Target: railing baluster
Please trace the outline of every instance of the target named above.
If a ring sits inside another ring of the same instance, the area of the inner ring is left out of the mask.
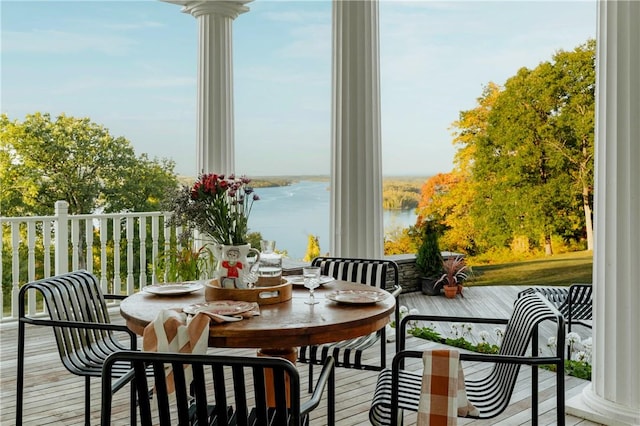
[[[127,294],[132,294],[134,291],[134,282],[133,269],[134,239],[134,222],[132,217],[126,217],[126,229],[127,251]]]
[[[164,250],[165,262],[169,261],[170,252],[171,246],[171,229],[165,226],[164,231]],[[168,282],[168,273],[169,267],[168,269],[165,264],[164,271],[163,282]],[[165,224],[167,219],[167,216],[165,216]]]
[[[156,266],[158,261],[158,257],[159,241],[158,242],[159,234],[159,228],[160,216],[155,217],[151,217],[151,224],[152,246],[152,265],[151,270],[152,278],[151,283],[154,284],[158,283],[156,271]]]
[[[139,242],[140,262],[139,287],[141,290],[146,284],[146,267],[147,269],[146,260],[146,217],[142,215],[139,219],[139,236],[140,244]]]
[[[89,218],[85,218],[85,239],[86,245],[85,256],[86,268],[88,271],[93,273],[93,229],[94,231],[93,224],[93,220]]]
[[[35,281],[35,253],[36,231],[36,225],[34,221],[30,220],[27,223],[27,250],[28,268],[27,275],[29,281]],[[34,314],[36,310],[36,305],[34,297],[28,297],[28,311],[30,314]]]
[[[68,272],[68,254],[69,250],[68,219],[68,203],[64,201],[56,201],[55,206],[54,228],[55,234],[55,274],[58,275]]]
[[[80,239],[79,232],[79,219],[75,218],[71,218],[71,233],[72,255],[72,270],[76,270],[79,269],[79,243]]]
[[[31,281],[35,280],[35,257],[36,235],[36,223],[33,221],[27,221],[27,239],[28,261],[28,279]]]
[[[20,231],[20,222],[11,222],[12,250],[12,293],[11,291],[12,299],[12,317],[17,318],[18,316],[18,298],[20,277],[19,276],[19,259]]]
[[[114,272],[114,288],[113,293],[117,294],[121,294],[122,290],[121,286],[122,284],[120,270],[120,253],[121,231],[121,218],[117,217],[113,219],[113,228],[114,250],[114,260],[113,264]]]
[[[108,231],[108,218],[102,217],[100,220],[99,230],[100,236],[100,252],[101,250],[100,259],[100,281],[103,292],[108,293],[107,268],[107,253]]]
[[[51,256],[50,258],[51,250],[51,229],[52,221],[45,219],[42,223],[43,235],[42,239],[43,249],[43,278],[47,278],[52,275],[51,268]]]

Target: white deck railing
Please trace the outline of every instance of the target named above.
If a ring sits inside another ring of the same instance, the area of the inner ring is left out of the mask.
[[[69,215],[66,201],[57,201],[54,216],[10,217],[0,217],[0,228],[2,235],[0,242],[0,277],[3,277],[0,304],[3,308],[0,321],[17,319],[19,287],[24,283],[79,269],[85,269],[93,273],[99,278],[104,292],[130,295],[143,286],[160,281],[155,272],[158,260],[170,247],[171,238],[175,230],[164,226],[168,215],[163,212]],[[34,294],[29,294],[27,310],[31,314],[38,314],[38,309]],[[10,298],[10,311],[5,305],[5,298]],[[10,274],[5,269],[9,263],[10,258]],[[10,285],[7,279],[10,275]]]

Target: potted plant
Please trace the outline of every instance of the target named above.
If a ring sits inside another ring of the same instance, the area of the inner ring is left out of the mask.
[[[183,186],[178,192],[173,200],[172,215],[167,224],[186,226],[188,233],[195,229],[214,242],[210,246],[217,263],[216,278],[228,288],[245,288],[247,280],[251,279],[251,266],[247,260],[247,254],[254,253],[258,263],[260,255],[258,250],[253,248],[248,241],[248,221],[254,202],[260,199],[249,184],[252,180],[245,176],[237,177],[233,174],[227,177],[223,174],[209,173],[200,175],[198,179],[191,187]]]
[[[438,295],[442,286],[437,284],[437,282],[442,272],[442,259],[438,243],[438,236],[435,224],[429,221],[425,221],[422,226],[420,241],[421,241],[416,254],[416,264],[420,273],[419,278],[422,293],[428,295]]]
[[[462,297],[462,287],[464,280],[468,278],[468,267],[463,256],[456,256],[454,257],[450,257],[442,262],[443,275],[437,280],[436,284],[443,283],[445,294],[448,298],[455,298],[456,294],[460,293]]]
[[[210,278],[215,266],[215,260],[211,251],[206,245],[196,250],[192,249],[192,243],[180,248],[173,246],[157,259],[155,267],[155,273],[161,282],[171,282],[192,281]]]

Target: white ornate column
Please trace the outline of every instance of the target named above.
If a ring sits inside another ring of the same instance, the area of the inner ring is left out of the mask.
[[[598,8],[596,106],[595,244],[593,281],[594,285],[593,373],[591,382],[580,395],[567,402],[567,412],[604,424],[640,424],[640,280],[640,1],[599,1]]]
[[[213,172],[229,174],[235,171],[234,138],[233,68],[232,63],[232,23],[237,16],[249,10],[245,4],[252,0],[162,0],[183,6],[182,11],[196,17],[198,28],[197,101],[197,172]]]
[[[382,178],[380,111],[378,0],[362,0],[350,1],[334,0],[333,4],[332,139],[330,242],[330,254],[335,256],[354,257],[381,257],[383,253]]]

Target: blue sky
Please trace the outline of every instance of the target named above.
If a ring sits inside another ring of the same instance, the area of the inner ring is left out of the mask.
[[[109,129],[113,136],[123,136],[132,143],[137,152],[175,160],[178,174],[196,175],[195,118],[197,42],[195,18],[181,12],[179,6],[158,1],[1,1],[1,112],[18,121],[35,111],[89,118]],[[533,68],[559,50],[571,50],[596,35],[596,0],[552,1],[405,1],[380,0],[380,41],[383,165],[384,175],[428,175],[451,170],[454,151],[450,127],[461,111],[473,108],[485,85],[491,81],[502,84],[522,66]],[[236,172],[256,176],[302,174],[328,174],[330,167],[331,75],[331,1],[295,1],[256,0],[248,5],[251,10],[236,19],[233,26],[236,160]]]

